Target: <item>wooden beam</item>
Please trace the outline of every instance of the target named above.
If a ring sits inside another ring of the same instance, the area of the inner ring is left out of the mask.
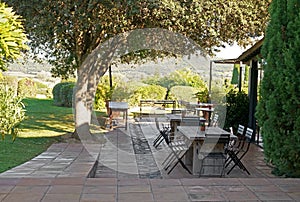
[[[243,91],[242,90],[242,62],[240,62],[239,71],[239,82],[238,80],[239,83],[238,84],[239,92]]]
[[[256,140],[255,139],[256,131],[256,121],[255,114],[257,103],[257,95],[258,77],[258,61],[254,60],[251,60],[250,63],[250,75],[249,94],[249,116],[248,127],[252,128],[254,132],[252,137],[252,141]]]

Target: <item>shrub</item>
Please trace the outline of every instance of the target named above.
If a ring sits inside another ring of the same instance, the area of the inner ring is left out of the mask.
[[[37,92],[37,88],[36,84],[32,79],[28,78],[24,78],[24,79],[19,80],[18,85],[17,92],[19,96],[26,97],[36,97]]]
[[[0,84],[5,85],[12,89],[15,93],[16,91],[17,93],[18,81],[17,77],[13,76],[2,76],[4,77],[0,78]]]
[[[249,100],[247,94],[242,91],[243,92],[237,92],[234,90],[230,90],[226,95],[226,106],[227,110],[225,123],[224,128],[224,129],[228,129],[232,126],[235,132],[239,124],[243,124],[241,125],[247,126],[248,125],[249,113]]]
[[[73,90],[74,90],[75,83],[69,82],[71,83],[67,83],[61,87],[60,92],[60,97],[62,105],[62,106],[67,107],[72,107]]]
[[[105,108],[105,104],[107,100],[111,100],[114,89],[116,85],[115,80],[117,79],[113,78],[113,87],[114,88],[110,89],[109,78],[108,76],[103,76],[100,81],[97,87],[95,95],[95,99],[94,108],[97,109],[101,109]]]
[[[170,93],[176,100],[184,100],[190,102],[197,102],[197,99],[195,95],[196,94],[198,90],[197,89],[190,86],[175,86],[171,88]]]
[[[112,100],[119,101],[127,101],[129,97],[133,94],[134,94],[134,92],[137,88],[134,83],[125,83],[121,82],[123,83],[118,84],[115,88],[112,95]]]
[[[72,105],[72,99],[73,91],[75,84],[74,82],[61,82],[63,83],[59,83],[54,86],[52,91],[53,97],[53,99],[54,105],[59,106],[71,107]]]
[[[13,136],[13,141],[16,137],[18,132],[18,127],[20,123],[25,117],[25,112],[23,108],[24,106],[21,101],[23,99],[19,96],[16,96],[14,90],[6,85],[1,84],[0,87],[0,132],[2,136],[2,138],[6,138],[4,136],[9,134]]]
[[[59,83],[55,85],[52,90],[53,100],[53,104],[57,106],[62,106],[62,102],[60,96],[60,90],[63,85],[65,85],[65,83]]]
[[[45,95],[47,98],[52,98],[52,93],[50,88],[45,84],[37,81],[36,83],[37,89],[37,94]]]
[[[130,97],[130,101],[129,101],[131,106],[135,106],[139,105],[140,100],[143,99],[153,99],[160,100],[164,99],[167,89],[161,86],[155,85],[146,85],[140,87],[135,90],[133,95]]]
[[[198,101],[198,102],[207,103],[209,99],[209,93],[207,88],[203,90],[196,93],[195,96],[197,97]]]

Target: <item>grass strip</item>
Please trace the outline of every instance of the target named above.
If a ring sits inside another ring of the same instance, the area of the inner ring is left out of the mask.
[[[10,135],[6,136],[4,140],[0,140],[0,172],[3,172],[14,167],[23,163],[33,158],[43,152],[53,143],[58,141],[58,138],[45,138],[47,137],[41,138],[17,138],[13,143],[12,138]]]

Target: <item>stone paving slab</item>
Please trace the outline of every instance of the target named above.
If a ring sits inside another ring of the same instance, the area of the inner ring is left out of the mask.
[[[162,179],[139,178],[138,174],[130,177],[125,174],[120,174],[98,178],[88,178],[90,172],[93,168],[96,160],[95,155],[88,151],[83,144],[69,143],[58,143],[51,146],[47,151],[28,162],[10,170],[0,174],[0,201],[8,202],[39,201],[43,202],[64,201],[76,202],[105,201],[131,201],[153,201],[157,202],[178,201],[182,202],[189,201],[300,201],[300,179],[282,178],[260,174],[255,174],[255,168],[252,176],[246,176],[243,174],[236,174],[222,178],[190,178],[182,174],[178,171],[180,167],[171,175]],[[92,149],[96,154],[97,150],[97,144]],[[250,157],[250,162],[255,165],[254,159]],[[123,145],[123,150],[130,149]]]
[[[68,178],[0,178],[0,199],[5,202],[38,201],[109,201],[179,201],[183,202],[188,201],[300,201],[299,187],[300,185],[300,179],[274,179],[276,180],[264,179],[264,185],[261,179],[255,178],[248,183],[242,178],[227,178],[228,184],[223,183],[217,184],[217,179],[203,179],[199,178],[191,179],[129,179],[103,178],[77,178],[72,177]]]
[[[51,146],[43,153],[38,156],[27,162],[0,174],[0,178],[54,178],[75,177],[79,177],[86,178],[96,162],[95,154],[92,154],[91,151],[87,151],[83,144],[77,143],[56,143]]]

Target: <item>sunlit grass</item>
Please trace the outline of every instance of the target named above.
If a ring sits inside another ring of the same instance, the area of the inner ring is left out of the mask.
[[[15,141],[13,143],[11,135],[6,136],[4,140],[0,140],[0,173],[23,163],[35,157],[44,151],[53,143],[61,140],[60,136],[65,135],[63,134],[74,132],[75,128],[73,112],[72,108],[58,107],[53,105],[53,100],[49,99],[39,99],[30,98],[22,100],[24,101],[26,113],[26,119],[21,124],[19,134]],[[103,126],[106,114],[103,112],[96,112],[99,124]],[[93,126],[93,132],[100,133],[103,131],[100,126]]]
[[[58,140],[58,139],[51,137],[53,138],[38,137],[40,138],[17,138],[13,143],[12,138],[12,136],[7,135],[4,140],[0,139],[0,173],[12,168],[25,162],[33,158],[41,153],[47,149],[50,145]]]
[[[21,123],[20,128],[20,132],[18,137],[49,137],[60,136],[65,134],[69,132],[73,132],[75,127],[74,123],[74,119],[73,112],[72,108],[61,107],[53,106],[53,99],[39,99],[30,98],[22,100],[25,105],[26,115],[26,119]]]

